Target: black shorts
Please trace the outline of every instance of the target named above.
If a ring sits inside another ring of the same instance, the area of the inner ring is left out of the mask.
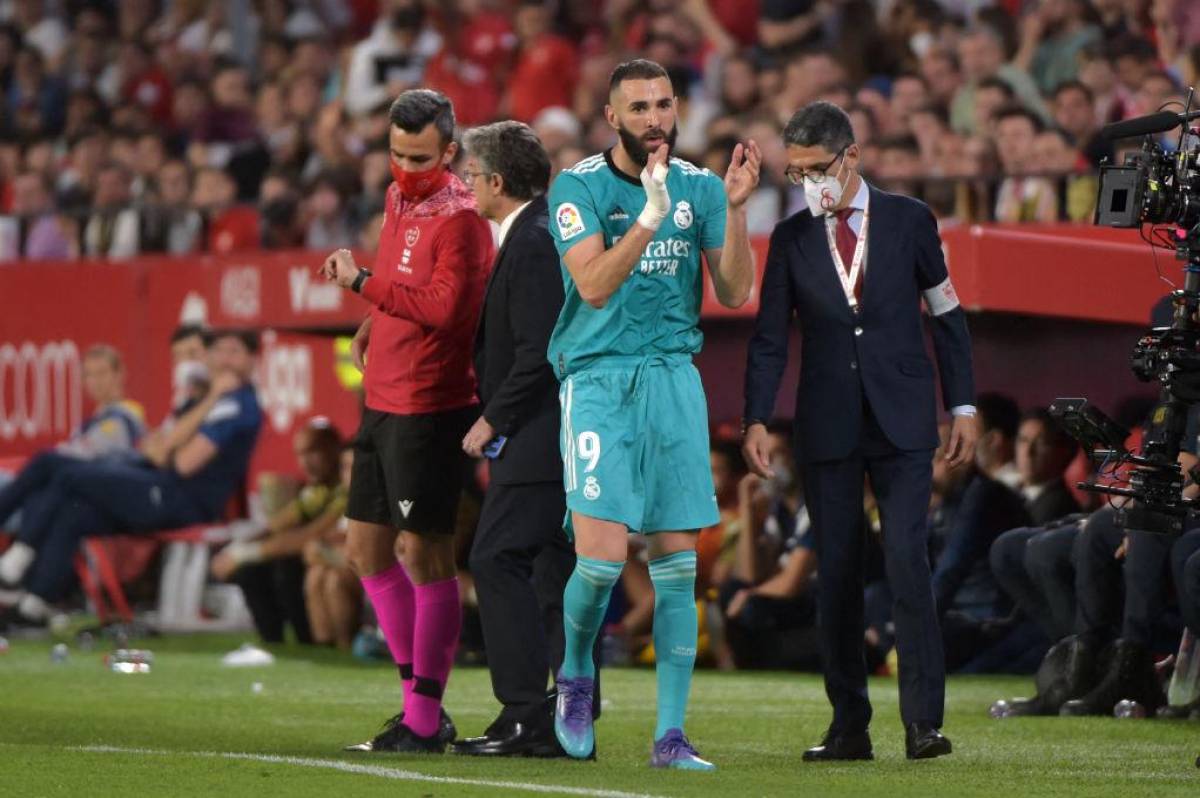
[[[468,456],[462,451],[462,439],[481,411],[476,405],[440,413],[412,415],[391,414],[365,408],[354,444],[354,456],[346,515],[349,519],[420,533],[453,534],[459,501],[468,469]]]

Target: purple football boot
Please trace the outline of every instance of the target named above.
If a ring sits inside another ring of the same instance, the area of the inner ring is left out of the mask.
[[[675,728],[667,731],[662,738],[656,741],[653,746],[651,762],[651,767],[703,771],[712,771],[717,768],[714,764],[701,758],[697,752],[680,729]]]
[[[556,678],[557,694],[554,723],[556,737],[568,755],[577,759],[587,759],[593,757],[595,746],[593,723],[593,701],[594,679],[587,677],[565,678],[560,671]]]

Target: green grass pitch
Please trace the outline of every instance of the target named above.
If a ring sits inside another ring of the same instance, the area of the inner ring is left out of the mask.
[[[957,678],[950,680],[946,729],[956,752],[946,759],[916,763],[904,760],[894,681],[873,681],[875,763],[808,766],[799,760],[803,748],[818,741],[829,716],[820,680],[812,675],[697,672],[687,731],[702,753],[720,766],[715,774],[652,771],[647,765],[654,715],[652,670],[612,670],[605,672],[605,712],[597,727],[599,762],[481,759],[342,754],[341,745],[368,738],[399,703],[394,669],[358,664],[332,652],[280,648],[278,663],[266,668],[227,669],[219,664],[220,655],[241,641],[227,636],[189,636],[140,641],[156,653],[152,674],[112,674],[102,663],[103,646],[86,653],[73,648],[65,663],[50,663],[50,641],[16,641],[0,659],[0,797],[221,795],[226,796],[481,796],[567,794],[614,798],[629,796],[865,796],[953,798],[960,796],[1197,796],[1200,774],[1194,764],[1200,745],[1200,726],[1191,723],[1104,719],[989,719],[986,710],[994,698],[1028,692],[1029,679]],[[485,670],[457,669],[452,676],[446,703],[462,735],[478,734],[497,712]]]

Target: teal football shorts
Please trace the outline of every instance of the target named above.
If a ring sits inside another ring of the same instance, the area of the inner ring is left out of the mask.
[[[567,513],[564,529],[571,535],[571,511],[595,518],[622,523],[632,532],[689,531],[713,525],[719,520],[710,467],[707,405],[701,379],[688,355],[607,358],[563,379],[560,389],[561,425],[560,450],[563,458]]]

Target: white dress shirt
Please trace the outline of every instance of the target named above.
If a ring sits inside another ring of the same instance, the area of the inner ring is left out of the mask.
[[[529,205],[531,201],[526,201],[505,217],[501,222],[499,227],[498,242],[498,247],[502,246],[511,227],[518,215]]]

